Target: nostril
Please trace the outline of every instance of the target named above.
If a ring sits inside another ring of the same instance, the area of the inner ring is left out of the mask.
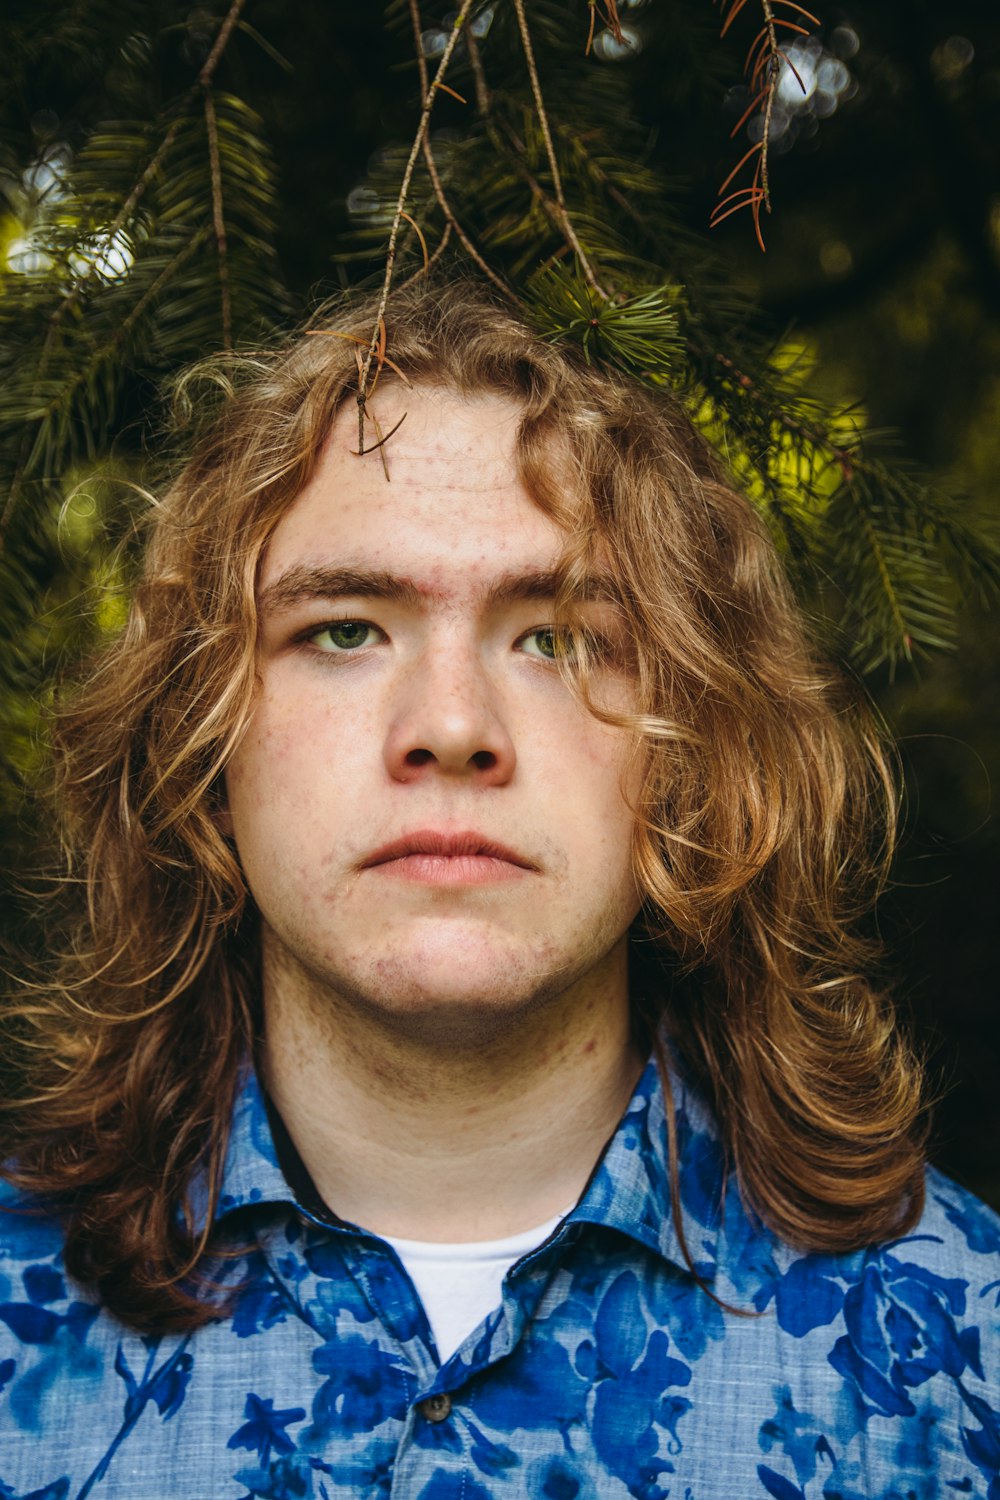
[[[481,751],[473,754],[471,758],[472,763],[480,770],[488,770],[493,768],[497,762],[497,757],[493,752],[487,751]]]
[[[421,748],[409,751],[405,758],[406,764],[413,767],[421,767],[427,764],[434,759],[433,753],[429,749]]]

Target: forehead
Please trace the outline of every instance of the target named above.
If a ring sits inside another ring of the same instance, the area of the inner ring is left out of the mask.
[[[358,429],[355,403],[342,406],[310,480],[279,522],[264,557],[259,583],[264,589],[290,567],[364,566],[408,574],[428,590],[452,594],[478,588],[486,578],[518,568],[553,566],[562,551],[566,536],[532,499],[517,471],[515,447],[521,407],[514,399],[492,394],[468,396],[434,386],[421,386],[408,390],[397,382],[380,384],[370,407],[384,434],[403,418],[401,427],[384,445],[389,481],[378,450],[357,456]],[[376,441],[374,426],[367,423],[366,443]]]

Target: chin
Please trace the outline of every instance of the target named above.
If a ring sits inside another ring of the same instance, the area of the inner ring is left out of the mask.
[[[547,943],[541,951],[512,936],[483,933],[481,929],[466,932],[452,928],[446,931],[434,930],[408,934],[403,942],[385,945],[371,964],[369,991],[374,1002],[397,1011],[403,1009],[426,1013],[429,1009],[472,1012],[486,1007],[515,1012],[562,985],[554,982],[553,970],[565,972]]]
[[[543,975],[513,969],[508,962],[485,963],[423,962],[408,955],[398,960],[384,956],[374,966],[371,989],[374,997],[380,997],[386,1005],[399,1007],[435,1005],[457,1007],[484,1005],[517,1007],[530,1001],[540,988],[549,988]]]

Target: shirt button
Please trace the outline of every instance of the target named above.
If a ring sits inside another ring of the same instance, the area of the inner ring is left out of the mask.
[[[434,1423],[443,1421],[450,1415],[452,1408],[451,1396],[446,1393],[440,1393],[431,1396],[419,1403],[418,1409],[423,1417],[427,1420]]]

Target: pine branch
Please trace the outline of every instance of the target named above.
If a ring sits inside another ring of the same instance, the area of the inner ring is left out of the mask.
[[[176,117],[139,173],[103,237],[107,247],[113,247],[127,224],[131,222],[173,147],[182,128],[185,108],[199,87],[209,93],[214,76],[246,0],[233,0],[195,85],[189,90]],[[92,253],[84,262],[84,271],[71,277],[71,287],[50,315],[38,365],[37,384],[42,385],[59,331],[68,316],[78,308],[84,296],[99,281],[102,256]],[[22,492],[25,471],[38,447],[38,439],[32,444],[26,433],[20,443],[18,458],[0,519],[0,557],[3,553],[10,525]],[[228,290],[223,291],[223,326],[227,324]],[[225,256],[220,254],[220,277],[224,277],[227,269]],[[214,134],[210,126],[210,143]]]
[[[555,205],[542,193],[538,184],[533,182],[533,190],[555,221],[577,258],[590,287],[599,298],[606,300],[608,295],[598,281],[590,262],[577,236],[567,210],[559,166],[543,97],[523,0],[513,0],[532,93],[548,159],[555,197]]]
[[[513,296],[508,286],[484,258],[458,221],[445,192],[432,150],[429,134],[425,129],[423,140],[423,154],[436,199],[445,219],[445,231],[437,255],[442,254],[452,231],[476,266],[510,300]],[[418,0],[408,0],[422,96],[427,98],[429,90],[428,73],[421,41],[423,31]],[[471,51],[472,35],[470,30],[467,35]]]
[[[434,79],[424,96],[422,112],[403,175],[390,231],[382,289],[371,340],[360,373],[358,394],[359,454],[365,453],[364,432],[365,404],[371,365],[384,335],[384,318],[394,268],[397,238],[414,170],[428,126],[437,90],[443,81],[454,50],[474,0],[463,0],[454,22]]]
[[[221,304],[222,341],[224,349],[229,350],[232,345],[232,320],[229,278],[228,244],[225,223],[217,122],[214,99],[210,85],[205,85],[204,106],[211,175],[211,193],[213,226],[218,257]]]
[[[778,37],[778,27],[797,35],[809,36],[808,30],[796,21],[775,14],[775,4],[783,5],[818,28],[821,22],[794,0],[759,0],[764,22],[747,51],[744,69],[752,101],[731,131],[733,139],[754,116],[761,121],[761,135],[722,182],[718,192],[719,200],[709,219],[709,228],[715,228],[731,215],[746,207],[750,208],[757,241],[762,252],[766,249],[760,225],[761,208],[770,214],[772,210],[769,170],[770,147],[775,100],[783,62],[790,70],[806,94],[805,86]],[[721,36],[725,37],[749,0],[722,0],[720,11],[723,18]],[[754,164],[750,183],[727,194],[727,189],[751,160]]]

